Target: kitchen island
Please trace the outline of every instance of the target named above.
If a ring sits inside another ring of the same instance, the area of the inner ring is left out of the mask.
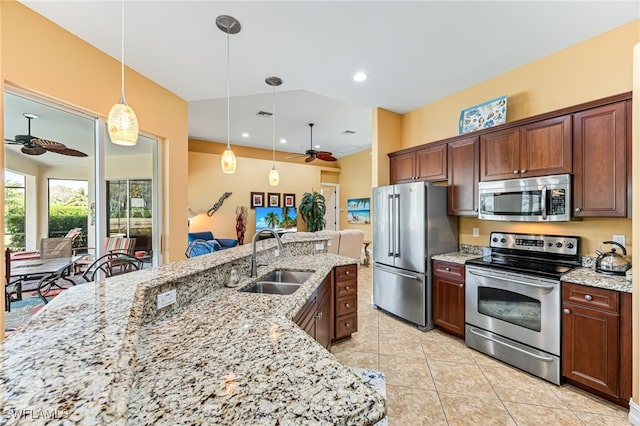
[[[312,271],[313,275],[294,293],[288,296],[246,293],[239,291],[256,280],[248,278],[250,247],[244,246],[72,288],[56,298],[21,330],[2,344],[4,398],[2,402],[3,415],[9,424],[59,422],[90,424],[321,424],[374,424],[384,417],[386,411],[383,399],[290,320],[335,266],[352,264],[355,260],[318,251],[318,241],[316,237],[286,242],[282,255],[274,257],[275,241],[267,240],[258,243],[258,260],[260,277],[275,268]],[[177,302],[165,308],[156,309],[157,295],[176,289]],[[241,278],[236,288],[225,288],[234,268]]]

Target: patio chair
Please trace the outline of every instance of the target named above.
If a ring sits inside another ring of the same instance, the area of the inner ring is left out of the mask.
[[[112,258],[116,258],[120,255],[125,255],[133,257],[136,243],[136,238],[131,238],[120,236],[115,237],[105,237],[105,255],[111,255]],[[74,254],[79,255],[85,253],[83,256],[74,262],[74,270],[76,274],[81,273],[83,269],[96,261],[95,254],[89,254],[88,251],[95,249],[86,247],[81,247],[73,250]],[[111,263],[117,263],[114,259]]]
[[[143,263],[140,259],[130,255],[121,253],[107,253],[90,264],[83,273],[82,277],[88,282],[94,281],[102,275],[106,278],[111,276],[118,275],[142,269]]]
[[[41,239],[40,246],[40,250],[31,251],[27,251],[13,252],[11,256],[13,260],[20,260],[35,259],[40,258],[41,254],[43,241],[46,239]],[[74,228],[69,230],[65,236],[60,238],[50,238],[48,239],[56,240],[65,239],[70,241],[70,247],[72,247],[75,240],[80,236],[82,232],[82,228]],[[54,257],[66,257],[64,256],[49,256],[49,258]],[[68,256],[71,256],[71,252],[70,252]],[[54,244],[53,242],[50,244]]]
[[[65,257],[72,257],[72,246],[73,240],[66,238],[42,238],[40,244],[40,259],[47,259]]]

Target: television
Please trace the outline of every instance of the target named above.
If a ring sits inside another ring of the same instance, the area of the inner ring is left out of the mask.
[[[297,213],[295,208],[289,207],[255,207],[256,221],[256,232],[257,232],[263,229],[272,229],[278,233],[291,232],[297,231]]]

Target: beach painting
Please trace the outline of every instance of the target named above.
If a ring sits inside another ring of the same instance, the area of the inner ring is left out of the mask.
[[[348,219],[348,223],[357,224],[370,224],[370,198],[354,198],[352,199],[348,199],[347,208]]]

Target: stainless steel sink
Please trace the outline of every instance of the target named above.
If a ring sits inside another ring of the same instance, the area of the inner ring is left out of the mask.
[[[282,282],[278,283],[274,282],[268,282],[260,281],[242,290],[244,292],[255,293],[268,294],[289,295],[295,292],[302,285],[297,283],[286,283]]]
[[[261,278],[255,283],[242,290],[242,292],[287,295],[294,293],[302,284],[309,279],[313,272],[292,271],[280,270],[275,270]]]
[[[300,284],[305,282],[314,273],[310,272],[296,271],[279,270],[275,270],[258,280],[261,282],[288,283],[295,283]]]

